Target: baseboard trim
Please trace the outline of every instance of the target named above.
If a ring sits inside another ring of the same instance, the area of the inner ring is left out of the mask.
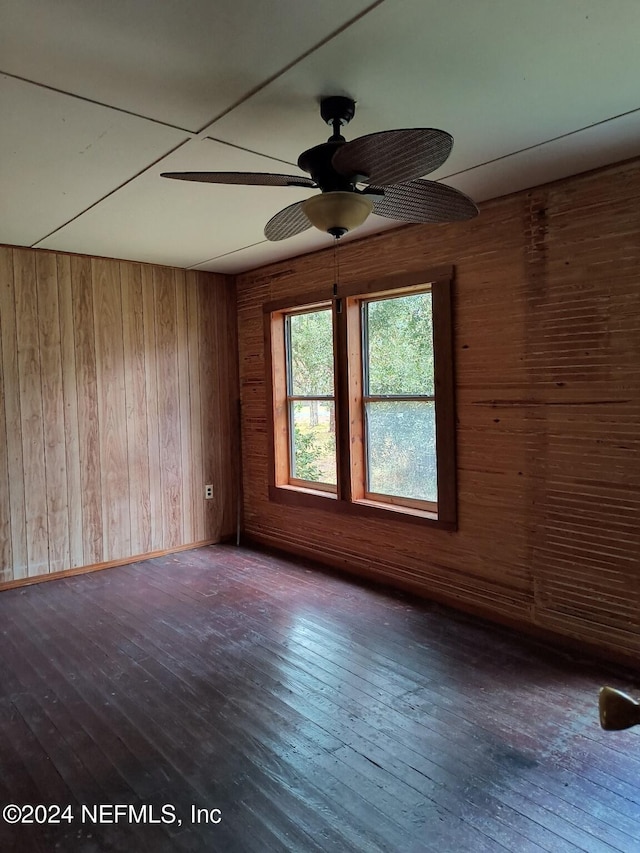
[[[11,589],[43,582],[90,573],[120,566],[132,564],[178,552],[195,549],[219,543],[226,539],[210,539],[197,542],[123,558],[117,560],[107,561],[80,567],[76,567],[46,574],[17,579],[0,583],[0,592]]]

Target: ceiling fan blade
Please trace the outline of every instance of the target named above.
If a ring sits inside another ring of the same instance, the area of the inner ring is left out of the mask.
[[[297,202],[281,210],[271,218],[265,227],[264,233],[268,240],[273,241],[279,241],[296,235],[312,227],[311,223],[302,209],[303,202]]]
[[[363,136],[340,146],[333,157],[332,164],[335,170],[347,177],[364,176],[368,182],[380,186],[395,185],[419,178],[434,171],[447,160],[453,145],[453,139],[450,134],[438,129],[415,128],[411,129],[385,131]]]
[[[223,184],[261,186],[290,186],[316,188],[315,182],[304,176],[295,176],[279,174],[241,172],[169,172],[160,174],[162,177],[188,181]]]
[[[397,185],[384,187],[384,195],[377,195],[374,199],[374,213],[387,218],[408,222],[423,223],[437,223],[468,220],[478,215],[478,209],[474,201],[461,192],[442,183],[425,180],[416,180]],[[383,188],[371,187],[365,193],[374,195]]]

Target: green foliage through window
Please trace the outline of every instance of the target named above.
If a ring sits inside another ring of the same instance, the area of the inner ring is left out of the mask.
[[[415,500],[437,501],[436,441],[435,428],[433,333],[431,292],[426,292],[365,302],[363,308],[364,341],[365,409],[367,464],[367,491]]]
[[[433,341],[431,292],[365,302],[365,316],[367,348],[365,356],[368,362],[368,395],[433,395]]]
[[[363,381],[363,411],[367,492],[414,500],[437,502],[437,484],[432,297],[430,289],[423,292],[388,297],[366,299],[361,302]],[[334,387],[333,313],[328,307],[288,314],[286,318],[287,380],[290,445],[290,474],[292,478],[318,484],[337,485]]]
[[[437,476],[435,430],[435,407],[433,402],[409,401],[386,401],[366,403],[368,490],[375,493],[433,502],[437,502]]]
[[[287,319],[287,393],[289,398],[289,407],[291,476],[296,479],[331,485],[337,483],[336,466],[334,389],[333,343],[332,311],[329,307],[317,310],[289,315]]]
[[[311,401],[296,401],[293,405],[293,438],[291,475],[295,478],[316,483],[336,484],[335,418],[333,401]]]
[[[333,396],[334,392],[332,309],[328,308],[289,316],[290,386],[289,393],[293,396]]]

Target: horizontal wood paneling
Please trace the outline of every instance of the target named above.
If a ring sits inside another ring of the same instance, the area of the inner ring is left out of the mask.
[[[350,571],[363,573],[515,623],[594,643],[611,655],[640,653],[640,181],[640,161],[600,170],[484,204],[477,221],[452,225],[407,227],[340,246],[341,283],[350,284],[392,273],[454,264],[454,337],[457,423],[458,531],[446,532],[390,520],[383,523],[268,502],[266,400],[262,308],[265,303],[332,292],[332,249],[265,267],[237,278],[243,437],[245,529],[254,540],[312,556]]]
[[[0,584],[181,547],[192,543],[218,541],[234,532],[237,453],[237,371],[233,282],[225,276],[27,249],[0,246]],[[204,483],[214,483],[215,501],[204,500]]]

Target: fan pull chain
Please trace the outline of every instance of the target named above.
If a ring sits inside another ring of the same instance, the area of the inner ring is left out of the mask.
[[[334,236],[334,280],[333,293],[337,298],[338,290],[338,286],[340,282],[340,276],[339,255],[338,246],[339,238]],[[339,315],[342,310],[342,299],[336,299],[336,311]]]

